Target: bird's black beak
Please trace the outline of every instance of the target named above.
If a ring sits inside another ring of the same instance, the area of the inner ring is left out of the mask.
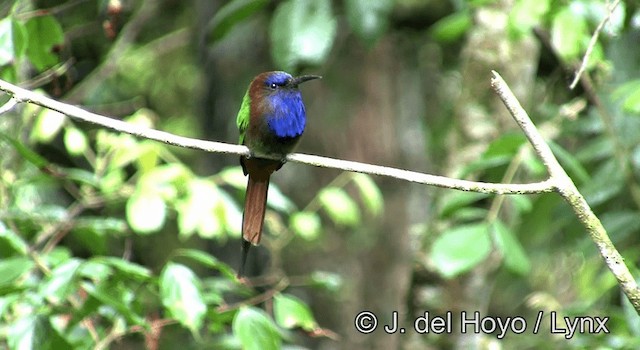
[[[316,75],[303,75],[294,78],[291,80],[290,85],[296,87],[300,84],[310,80],[320,79],[323,77]]]

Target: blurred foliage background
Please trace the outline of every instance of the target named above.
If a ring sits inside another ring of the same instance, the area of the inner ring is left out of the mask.
[[[391,180],[289,163],[273,176],[264,244],[250,255],[249,284],[238,283],[234,271],[239,262],[241,206],[245,183],[236,157],[186,150],[109,131],[30,104],[20,104],[0,117],[0,349],[450,349],[571,348],[632,349],[640,347],[640,321],[569,207],[555,194],[528,196],[494,196],[437,189]],[[607,229],[635,276],[640,255],[640,13],[637,1],[543,0],[281,0],[146,0],[17,0],[0,2],[0,78],[88,110],[184,136],[236,143],[235,117],[248,82],[259,72],[276,69],[324,75],[323,81],[302,87],[310,121],[299,151],[450,176],[492,182],[530,182],[545,179],[545,170],[489,86],[490,70],[497,70],[508,82]],[[479,311],[482,316],[526,318],[527,331],[498,340],[495,333],[420,334],[410,331],[413,320],[427,311],[436,316],[451,311],[457,323],[461,311]],[[551,334],[550,312],[560,318],[581,316],[608,317],[609,334]],[[612,12],[590,56],[586,72],[575,89],[568,89],[596,26]],[[354,318],[365,309],[378,315],[379,328],[369,335],[356,332]],[[395,310],[407,333],[387,335],[381,326],[390,323]],[[545,314],[539,334],[531,332],[539,310]],[[2,106],[10,99],[2,93]]]

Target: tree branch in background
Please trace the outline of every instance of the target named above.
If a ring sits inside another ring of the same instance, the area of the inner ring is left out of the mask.
[[[593,34],[588,45],[581,64],[571,84],[570,85],[570,89],[574,89],[580,80],[581,76],[584,72],[586,70],[589,58],[597,42],[600,33],[604,27],[609,21],[615,9],[619,4],[621,0],[615,0],[611,6],[608,6],[608,12],[599,24]]]
[[[640,314],[640,290],[623,259],[610,240],[604,228],[570,178],[561,166],[531,120],[507,85],[497,72],[493,72],[492,86],[524,133],[549,172],[550,178],[544,181],[528,184],[507,184],[487,183],[455,179],[406,170],[312,155],[295,153],[288,155],[285,160],[316,166],[390,177],[412,182],[452,189],[493,194],[529,194],[551,192],[558,192],[571,206],[581,222],[585,227],[598,248],[607,265],[636,310]],[[142,127],[86,111],[78,107],[60,102],[0,80],[0,89],[11,95],[13,101],[33,103],[43,107],[60,112],[72,118],[92,123],[117,131],[148,139],[159,141],[171,145],[217,153],[224,153],[242,155],[251,155],[246,146],[188,138],[153,129]],[[9,110],[4,105],[2,110]]]
[[[523,108],[500,75],[494,70],[491,85],[501,99],[515,120],[522,129],[537,153],[541,158],[550,175],[550,179],[557,191],[572,208],[596,245],[606,264],[618,281],[623,291],[635,309],[640,315],[640,290],[634,278],[631,274],[622,257],[613,244],[603,226],[566,172],[561,166]]]

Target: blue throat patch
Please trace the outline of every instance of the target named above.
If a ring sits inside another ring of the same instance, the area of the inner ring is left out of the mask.
[[[266,120],[269,127],[275,134],[278,138],[290,138],[299,137],[304,131],[306,124],[306,114],[300,91],[296,90],[281,90],[268,97],[270,103],[272,107],[272,113],[266,116]]]

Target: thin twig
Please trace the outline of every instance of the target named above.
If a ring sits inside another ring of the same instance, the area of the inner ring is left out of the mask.
[[[578,218],[584,226],[597,247],[606,264],[616,278],[622,290],[636,310],[640,315],[640,290],[634,278],[631,274],[622,257],[611,241],[605,229],[571,179],[559,163],[529,117],[503,79],[497,72],[493,71],[493,76],[491,82],[493,88],[523,131],[533,146],[536,152],[541,158],[551,176],[550,180],[556,187],[558,192],[572,208]]]
[[[611,7],[609,7],[606,15],[599,24],[593,34],[588,45],[581,64],[578,70],[575,75],[574,79],[570,85],[570,89],[574,89],[580,80],[581,75],[583,74],[587,67],[590,56],[597,43],[600,33],[604,27],[608,22],[612,16],[613,12],[619,4],[621,0],[615,0]]]
[[[284,160],[316,166],[390,177],[413,182],[445,188],[493,194],[531,194],[554,191],[553,185],[549,180],[527,184],[506,184],[488,183],[455,179],[412,171],[376,165],[305,154],[294,153],[286,156]],[[32,103],[64,114],[72,118],[103,126],[113,130],[144,138],[159,141],[171,145],[211,152],[251,156],[247,147],[239,145],[195,139],[174,135],[170,133],[135,125],[89,112],[81,108],[60,102],[0,80],[0,90],[5,91],[19,101]]]

